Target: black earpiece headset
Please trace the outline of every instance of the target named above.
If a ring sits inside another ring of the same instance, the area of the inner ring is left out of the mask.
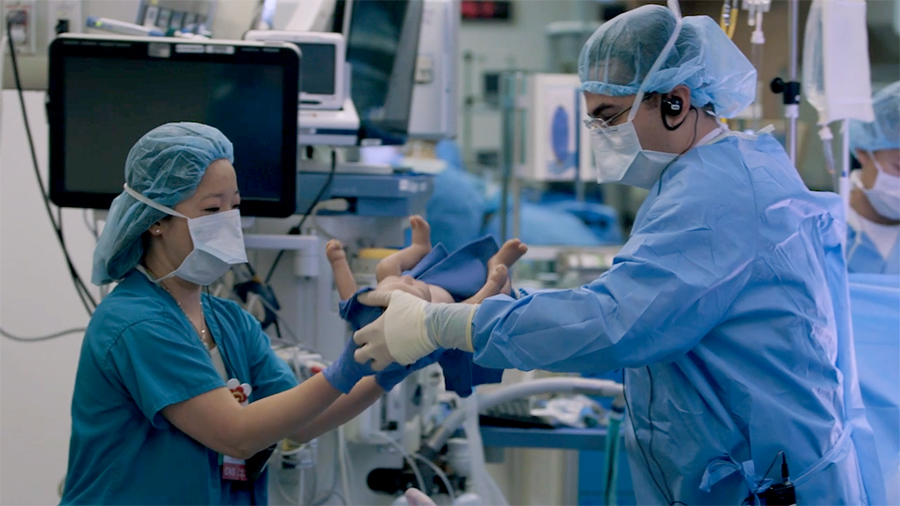
[[[686,117],[676,125],[672,126],[669,125],[665,117],[677,117],[682,113],[684,105],[683,100],[676,96],[672,96],[668,97],[663,97],[661,101],[661,115],[663,123],[666,129],[670,131],[673,131],[679,128],[685,121]]]
[[[663,98],[661,102],[662,106],[662,111],[664,115],[669,116],[677,116],[681,114],[683,106],[683,101],[678,97],[672,96],[674,97],[669,97]]]

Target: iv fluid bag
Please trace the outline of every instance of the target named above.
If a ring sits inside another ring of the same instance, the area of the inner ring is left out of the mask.
[[[862,0],[813,0],[810,10],[805,33],[802,75],[803,92],[806,98],[818,111],[820,125],[826,125],[836,120],[855,119],[867,122],[875,120],[871,104],[871,88],[866,19],[866,3]]]

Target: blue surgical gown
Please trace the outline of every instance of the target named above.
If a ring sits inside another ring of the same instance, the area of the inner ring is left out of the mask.
[[[768,134],[755,138],[733,136],[690,150],[665,171],[640,209],[631,236],[605,274],[583,288],[537,292],[517,300],[502,296],[487,299],[475,313],[472,335],[477,365],[591,374],[625,367],[628,408],[626,441],[638,504],[741,504],[779,453],[784,451],[800,505],[882,503],[884,492],[873,439],[859,396],[849,319],[847,277],[841,242],[845,233],[839,197],[808,192],[779,143]]]
[[[887,274],[900,275],[900,236],[893,247],[887,259],[882,256],[869,236],[848,226],[848,235],[847,246],[848,258],[847,262],[849,272],[854,273]]]
[[[82,346],[72,405],[72,429],[68,466],[62,504],[268,504],[265,472],[254,482],[223,482],[217,454],[170,424],[160,412],[166,407],[226,385],[188,320],[170,296],[137,271],[132,271],[98,307],[90,322]],[[296,379],[287,365],[275,355],[257,321],[233,302],[203,295],[203,305],[207,325],[221,353],[228,375],[252,386],[251,402],[296,386]]]
[[[877,274],[851,274],[849,277],[853,328],[861,394],[866,410],[866,416],[879,443],[877,448],[881,469],[884,474],[887,504],[900,504],[900,276]]]

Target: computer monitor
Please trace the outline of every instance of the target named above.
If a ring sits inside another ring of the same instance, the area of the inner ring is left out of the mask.
[[[280,217],[292,215],[296,208],[297,119],[300,66],[300,52],[291,44],[236,41],[196,41],[179,38],[116,37],[97,35],[60,36],[51,46],[48,95],[50,199],[60,207],[106,209],[123,188],[125,160],[130,149],[142,135],[161,124],[180,121],[200,122],[219,128],[233,143],[238,182],[242,197],[242,215]]]
[[[334,110],[343,108],[346,88],[345,75],[345,40],[342,34],[337,33],[269,30],[250,30],[244,34],[244,40],[289,42],[298,46],[301,51],[306,72],[301,76],[300,108],[305,109],[315,109]]]
[[[334,28],[340,26],[347,43],[346,59],[351,66],[351,96],[361,119],[360,145],[403,144],[408,134],[420,29],[424,7],[423,0],[338,0],[335,11]]]

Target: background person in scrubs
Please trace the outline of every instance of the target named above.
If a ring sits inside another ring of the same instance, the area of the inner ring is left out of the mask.
[[[900,198],[900,82],[895,82],[873,95],[873,106],[876,118],[872,123],[851,122],[850,143],[863,169],[851,172],[851,181],[854,187],[850,199],[850,209],[847,217],[849,238],[847,246],[848,268],[850,272],[900,275]]]

